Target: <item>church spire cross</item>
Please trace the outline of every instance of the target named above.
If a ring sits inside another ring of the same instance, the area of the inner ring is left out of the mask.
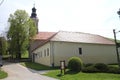
[[[34,8],[35,6],[35,0],[33,6]]]

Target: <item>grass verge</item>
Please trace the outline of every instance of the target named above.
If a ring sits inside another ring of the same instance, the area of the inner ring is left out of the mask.
[[[60,70],[59,70],[55,68],[53,68],[43,65],[37,63],[29,62],[21,62],[21,66],[22,65],[29,68],[37,70],[52,70],[52,71],[49,72],[43,75],[45,75],[51,77],[52,77],[62,80],[120,80],[120,74],[116,74],[106,73],[88,73],[78,72],[80,73],[71,72],[67,70],[66,69],[66,74],[64,75],[60,75]],[[119,67],[116,65],[110,65],[112,66]],[[57,70],[53,70],[54,69],[55,69]]]
[[[120,80],[120,74],[116,74],[104,73],[84,73],[80,72],[78,73],[67,71],[65,75],[60,75],[60,70],[53,70],[51,71],[46,74],[43,74],[47,76],[56,78],[62,80]]]
[[[1,70],[0,71],[0,79],[6,78],[8,75],[7,73]]]
[[[26,67],[36,70],[50,70],[54,69],[54,68],[46,66],[41,64],[30,62],[21,62],[20,64]]]

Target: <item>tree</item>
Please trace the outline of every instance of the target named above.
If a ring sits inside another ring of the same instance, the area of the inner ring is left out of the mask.
[[[21,59],[21,54],[28,49],[29,45],[30,39],[31,38],[35,35],[36,31],[35,22],[29,18],[29,17],[25,10],[16,10],[14,14],[10,14],[10,16],[8,20],[9,24],[10,22],[10,27],[8,31],[7,36],[9,43],[9,51],[11,55],[12,53],[12,56],[16,56],[17,59]]]
[[[5,55],[6,54],[7,46],[7,42],[5,38],[6,37],[0,37],[0,55]]]

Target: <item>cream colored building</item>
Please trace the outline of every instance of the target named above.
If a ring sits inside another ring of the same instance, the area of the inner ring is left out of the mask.
[[[80,57],[82,59],[83,63],[108,63],[106,64],[113,63],[117,63],[117,61],[115,45],[114,41],[111,40],[107,38],[97,35],[87,33],[75,32],[60,31],[56,33],[50,32],[40,32],[40,33],[36,35],[35,40],[33,43],[32,50],[33,56],[34,54],[33,59],[35,62],[49,66],[59,66],[61,60],[65,60],[66,64],[67,65],[69,58],[73,57],[74,56]]]

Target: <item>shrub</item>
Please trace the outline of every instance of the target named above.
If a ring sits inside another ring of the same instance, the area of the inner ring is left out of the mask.
[[[84,64],[84,67],[94,66],[93,65],[92,63],[87,63],[89,64]]]
[[[83,67],[82,72],[89,73],[103,72],[109,73],[120,74],[120,69],[117,65],[117,68],[116,66],[112,66],[101,63],[98,63],[93,65],[91,64],[84,65],[84,69]]]
[[[106,72],[111,73],[120,74],[120,68],[119,67],[109,66],[108,71]]]
[[[96,63],[94,66],[95,68],[99,70],[99,72],[106,72],[108,70],[108,66],[106,64],[102,63]]]
[[[82,62],[80,58],[78,57],[74,57],[70,58],[68,63],[68,67],[71,71],[80,72],[82,68]]]
[[[84,67],[82,70],[82,72],[90,73],[94,73],[100,71],[97,69],[92,65],[90,66]]]

